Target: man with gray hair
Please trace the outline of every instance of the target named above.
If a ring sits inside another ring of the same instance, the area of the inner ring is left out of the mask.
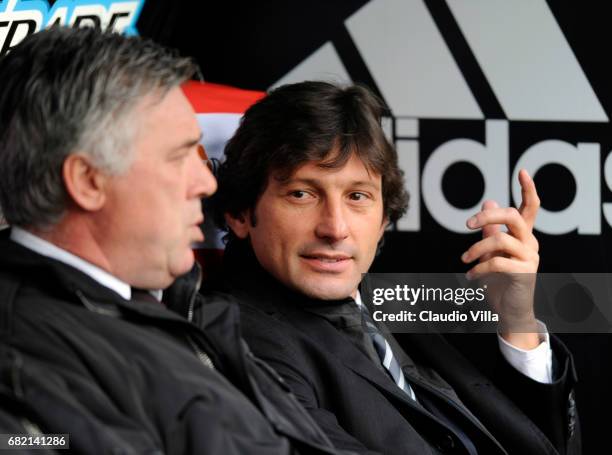
[[[200,131],[193,111],[179,86],[197,71],[193,63],[149,41],[84,29],[52,28],[27,38],[0,61],[0,207],[10,226],[0,236],[0,433],[67,434],[71,450],[84,453],[252,453],[335,453],[328,440],[272,369],[252,354],[240,336],[237,309],[227,299],[208,304],[198,295],[199,273],[190,244],[203,240],[201,199],[214,193],[217,184],[198,153]]]

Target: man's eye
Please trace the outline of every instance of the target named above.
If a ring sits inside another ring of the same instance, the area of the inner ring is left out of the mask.
[[[300,204],[304,203],[305,204],[312,202],[317,196],[311,192],[302,190],[293,190],[288,192],[287,197],[288,200],[293,203]]]
[[[367,199],[367,195],[363,193],[359,192],[354,192],[349,195],[349,198],[354,201],[363,201]]]
[[[174,154],[169,156],[169,161],[179,162],[184,160],[185,159],[189,156],[189,152],[187,151],[185,152],[176,153]]]
[[[305,191],[298,190],[290,192],[290,196],[297,199],[303,199],[307,197],[309,195]]]

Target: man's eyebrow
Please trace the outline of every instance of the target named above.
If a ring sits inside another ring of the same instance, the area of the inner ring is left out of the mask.
[[[368,181],[359,180],[357,181],[353,181],[352,184],[353,186],[368,187],[372,188],[372,189],[376,190],[380,189],[380,185],[374,182]]]
[[[189,139],[179,145],[175,147],[175,150],[179,150],[185,148],[189,148],[193,147],[197,145],[201,142],[203,135],[201,131],[197,138],[191,139]]]
[[[314,178],[289,178],[287,179],[277,179],[281,187],[285,187],[290,185],[299,184],[304,184],[316,187],[321,185],[321,180]],[[374,182],[363,180],[350,181],[349,186],[358,187],[368,187],[374,190],[379,190],[381,186]]]
[[[312,186],[316,186],[320,185],[320,181],[318,179],[300,178],[288,178],[286,179],[278,177],[274,180],[278,181],[280,186],[287,186],[295,184],[304,184]]]

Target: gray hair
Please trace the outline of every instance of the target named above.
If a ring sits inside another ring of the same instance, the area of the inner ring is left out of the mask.
[[[48,228],[60,219],[66,209],[67,195],[62,177],[62,165],[67,156],[78,151],[88,155],[96,167],[110,174],[118,174],[127,171],[133,159],[132,143],[137,125],[131,124],[128,115],[141,98],[149,94],[159,94],[160,99],[170,90],[193,76],[198,69],[191,59],[180,57],[174,52],[145,39],[101,32],[92,28],[52,27],[26,38],[0,61],[0,207],[8,224],[26,227]]]

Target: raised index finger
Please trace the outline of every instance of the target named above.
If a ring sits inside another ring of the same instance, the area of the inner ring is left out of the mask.
[[[521,169],[518,175],[520,186],[521,184],[521,196],[522,200],[520,205],[519,212],[528,226],[530,230],[533,229],[538,210],[540,206],[540,200],[538,196],[535,184],[529,173],[525,169]]]

